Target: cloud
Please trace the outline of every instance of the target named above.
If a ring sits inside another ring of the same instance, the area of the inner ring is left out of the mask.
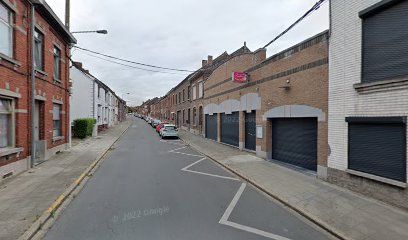
[[[118,0],[114,1],[90,0],[85,1],[71,0],[71,30],[86,30],[105,29],[109,30],[109,35],[91,34],[77,34],[78,46],[136,61],[156,65],[176,68],[196,70],[201,64],[201,59],[205,59],[208,54],[215,57],[225,51],[232,52],[242,46],[245,40],[252,51],[264,45],[282,31],[299,17],[314,4],[317,0],[253,0],[249,1],[237,0],[209,0],[205,1],[193,0],[156,0],[148,1]],[[93,74],[108,85],[120,96],[126,93],[131,93],[124,98],[132,105],[137,105],[151,97],[162,96],[178,83],[183,80],[186,75],[174,75],[148,72],[116,65],[87,55],[77,50],[73,52],[73,59],[83,62],[85,68],[89,69]],[[268,48],[268,56],[291,46],[328,28],[329,24],[328,2],[316,12],[282,38]],[[50,5],[61,19],[64,19],[65,0],[49,0]]]

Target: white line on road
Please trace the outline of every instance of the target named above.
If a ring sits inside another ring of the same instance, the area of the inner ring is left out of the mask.
[[[223,215],[219,221],[219,223],[225,225],[238,229],[255,234],[269,238],[277,240],[292,240],[288,238],[287,238],[274,234],[261,230],[247,226],[242,225],[234,222],[228,221],[228,219],[244,191],[246,186],[246,183],[242,183],[240,187],[229,205]]]
[[[202,161],[206,159],[205,157],[201,159],[181,169],[183,171],[185,171],[198,174],[214,177],[219,178],[227,179],[232,180],[239,181],[239,179],[231,177],[223,176],[212,174],[201,172],[187,169],[189,168],[196,164],[197,164]]]

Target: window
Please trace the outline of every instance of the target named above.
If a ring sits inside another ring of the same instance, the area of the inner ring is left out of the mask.
[[[35,42],[34,49],[34,55],[35,59],[34,64],[37,69],[42,70],[44,69],[43,58],[44,37],[44,36],[37,28],[34,33]]]
[[[53,107],[53,137],[58,137],[62,135],[61,128],[61,105],[57,104],[54,104]]]
[[[202,98],[203,96],[203,90],[204,92],[203,86],[203,82],[199,82],[199,93],[198,98]]]
[[[183,89],[183,103],[185,100],[185,89]]]
[[[3,148],[8,147],[13,145],[12,141],[12,137],[13,133],[14,130],[12,125],[13,103],[11,99],[0,99],[0,148]]]
[[[348,124],[348,169],[384,178],[406,183],[407,178],[406,169],[406,121],[404,117],[349,117],[345,119]]]
[[[181,92],[179,92],[178,95],[178,102],[180,105],[181,101]]]
[[[193,125],[196,125],[196,114],[197,116],[196,112],[196,108],[193,108]]]
[[[191,88],[192,87],[188,86],[187,97],[188,100],[190,100],[190,94]]]
[[[9,57],[13,57],[13,16],[11,11],[0,2],[0,53],[1,53]]]
[[[187,124],[190,124],[190,117],[191,111],[190,113],[190,109],[189,107],[187,114]]]
[[[362,20],[362,82],[372,82],[408,76],[408,46],[407,42],[408,36],[408,27],[401,27],[406,25],[408,18],[408,1],[400,1],[396,4],[392,4],[388,7],[382,6],[378,8],[371,9],[360,12],[360,16]]]
[[[197,97],[195,96],[197,96],[196,93],[196,85],[193,85],[193,99],[194,101]]]
[[[61,50],[54,46],[53,55],[54,53],[54,79],[58,79],[59,81],[61,78],[61,72],[60,74],[61,68],[60,64],[61,62]]]
[[[98,98],[100,98],[100,87],[98,85]]]
[[[183,123],[185,123],[185,110],[183,110],[182,113],[183,114],[182,119]]]

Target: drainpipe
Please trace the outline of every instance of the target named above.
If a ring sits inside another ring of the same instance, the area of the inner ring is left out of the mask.
[[[34,55],[35,38],[34,34],[35,28],[35,7],[34,3],[31,3],[31,100],[30,98],[31,104],[31,156],[30,167],[33,168],[35,163],[36,155],[35,131],[35,116],[34,118],[35,110],[35,53]]]

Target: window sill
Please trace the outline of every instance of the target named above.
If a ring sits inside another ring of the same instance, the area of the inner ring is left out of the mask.
[[[54,77],[54,83],[62,84],[63,83],[62,80],[59,79]]]
[[[53,142],[59,141],[64,139],[64,136],[56,136],[58,137],[53,137],[52,141],[53,139]]]
[[[5,55],[1,53],[0,54],[0,60],[4,60],[12,64],[20,67],[21,65],[22,64],[18,61]]]
[[[23,148],[13,148],[8,147],[0,149],[0,157],[1,157],[13,154],[19,153],[23,151]]]
[[[35,69],[35,72],[41,74],[39,75],[48,76],[48,74],[42,70],[38,69]]]
[[[402,188],[407,188],[407,183],[402,182],[386,178],[378,176],[372,174],[364,173],[362,172],[349,169],[346,169],[346,172],[350,174],[366,178],[384,183]]]
[[[408,76],[407,76],[400,78],[396,78],[378,81],[366,83],[362,83],[354,84],[353,86],[355,90],[359,93],[364,93],[377,92],[389,90],[395,90],[403,88],[406,88],[408,85]]]

